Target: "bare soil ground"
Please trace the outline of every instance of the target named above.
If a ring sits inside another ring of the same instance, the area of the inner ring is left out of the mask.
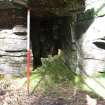
[[[56,88],[54,87],[49,87],[43,91],[39,90],[35,91],[32,95],[27,95],[27,94],[26,90],[24,86],[20,88],[18,85],[18,82],[15,80],[0,80],[0,105],[87,105],[86,98],[87,93],[82,91],[77,90],[75,93],[75,89],[65,86],[63,83],[57,87]],[[105,105],[105,100],[101,99],[102,98],[97,98],[98,102],[97,105]]]

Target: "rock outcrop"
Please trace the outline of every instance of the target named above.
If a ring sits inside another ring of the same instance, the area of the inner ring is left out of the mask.
[[[98,1],[94,0],[86,0],[86,7],[84,13],[85,14],[89,11],[92,13],[89,15],[87,15],[87,19],[84,14],[82,17],[82,19],[81,19],[76,23],[78,28],[77,29],[76,33],[75,33],[78,37],[77,41],[78,47],[77,49],[79,53],[78,66],[81,72],[87,73],[85,74],[91,76],[99,75],[101,73],[105,72],[105,33],[105,28],[104,30],[105,24],[105,1],[103,0]],[[79,29],[80,26],[80,31]]]
[[[85,74],[91,75],[91,76],[95,74],[102,73],[100,72],[105,72],[105,34],[104,36],[105,30],[104,31],[105,23],[104,25],[105,21],[105,16],[101,17],[99,17],[95,19],[94,20],[94,21],[82,36],[79,41],[80,45],[79,48],[80,46],[80,58],[81,56],[80,60],[81,59],[79,64],[80,64],[82,68],[81,69],[87,73]]]
[[[26,8],[27,4],[31,7],[31,20],[33,23],[31,23],[31,36],[33,40],[30,40],[35,44],[35,48],[32,49],[35,53],[39,50],[34,49],[36,48],[43,47],[40,45],[39,47],[39,41],[37,44],[36,42],[41,40],[37,39],[42,35],[43,38],[41,39],[42,43],[44,38],[43,34],[49,33],[47,34],[52,34],[52,33],[53,27],[56,31],[56,21],[55,24],[49,31],[48,27],[49,27],[47,23],[48,19],[48,18],[55,17],[67,17],[62,24],[64,25],[60,25],[57,27],[61,27],[59,31],[60,32],[53,31],[61,38],[60,34],[61,35],[65,36],[62,41],[62,47],[61,47],[64,52],[65,59],[65,63],[69,66],[72,71],[77,72],[84,72],[88,75],[94,75],[94,73],[100,72],[104,72],[105,68],[105,34],[104,36],[105,30],[104,31],[105,24],[104,26],[105,20],[105,1],[103,0],[71,0],[52,0],[54,1],[48,0],[31,0],[31,2],[27,3],[27,0],[13,0],[12,4],[18,4]],[[22,64],[24,64],[24,62],[26,54],[26,33],[24,28],[20,26],[16,27],[11,30],[1,30],[0,33],[0,69],[1,71],[4,67],[4,71],[8,69],[7,68],[13,71],[15,71],[14,67],[17,69]],[[43,24],[43,29],[38,32],[38,28],[42,29],[37,25],[41,23],[40,22],[34,22],[35,18],[42,18],[46,20]],[[42,45],[46,47],[45,43]],[[51,36],[49,39],[52,41]],[[60,24],[60,20],[57,24]],[[34,43],[34,40],[38,40],[36,41]],[[26,13],[23,17],[25,17]],[[52,19],[51,22],[53,22]],[[45,41],[46,42],[49,40]]]
[[[27,32],[26,34],[26,29],[25,27],[21,25],[18,25],[16,26],[12,29],[7,30],[5,29],[1,30],[0,33],[0,73],[10,73],[8,74],[14,73],[16,74],[20,72],[20,70],[24,69],[26,64],[26,42],[27,36],[26,38]]]

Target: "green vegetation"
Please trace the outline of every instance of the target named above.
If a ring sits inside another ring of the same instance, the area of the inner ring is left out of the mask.
[[[105,82],[105,77],[104,79],[105,75],[104,74],[101,76],[94,78],[88,77],[77,75],[70,70],[64,63],[64,60],[63,55],[58,55],[54,56],[55,57],[50,56],[47,58],[43,58],[42,61],[43,65],[40,67],[31,72],[30,82],[30,86],[32,91],[31,92],[32,94],[35,90],[40,89],[42,89],[46,91],[47,90],[50,88],[48,87],[52,88],[56,88],[57,86],[57,88],[62,84],[66,84],[63,86],[67,86],[67,88],[72,88],[76,89],[75,88],[80,90],[84,90],[90,93],[95,97],[98,95],[102,97],[104,97],[104,93],[103,92],[101,92],[105,90],[103,82]]]
[[[35,90],[36,89],[39,87],[39,88],[42,87],[45,89],[48,87],[55,87],[59,85],[60,84],[65,83],[71,86],[71,87],[73,86],[74,87],[75,85],[81,87],[82,82],[80,77],[81,76],[77,75],[70,70],[68,68],[64,63],[64,60],[63,55],[57,55],[53,57],[49,55],[49,57],[47,58],[43,58],[42,61],[42,66],[38,68],[31,72],[30,82],[30,86],[32,90],[33,93]]]

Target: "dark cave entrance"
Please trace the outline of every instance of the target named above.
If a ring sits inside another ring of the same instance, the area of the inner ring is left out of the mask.
[[[34,69],[37,68],[37,67],[42,65],[41,61],[41,57],[44,58],[45,58],[49,55],[54,55],[58,54],[58,49],[63,49],[63,47],[65,43],[68,38],[67,36],[70,36],[70,32],[69,34],[70,28],[70,22],[71,18],[68,16],[64,16],[60,17],[56,16],[50,16],[46,17],[31,17],[31,42],[33,57],[33,67]]]

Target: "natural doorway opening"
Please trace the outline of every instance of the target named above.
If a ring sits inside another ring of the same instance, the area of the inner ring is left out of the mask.
[[[34,69],[37,68],[37,67],[42,65],[41,58],[45,58],[49,56],[47,55],[53,55],[51,56],[58,54],[58,49],[61,49],[62,51],[63,47],[64,43],[65,43],[67,38],[67,34],[70,29],[70,23],[69,25],[70,17],[66,16],[49,16],[47,17],[31,17],[31,42],[33,57],[33,67]]]

